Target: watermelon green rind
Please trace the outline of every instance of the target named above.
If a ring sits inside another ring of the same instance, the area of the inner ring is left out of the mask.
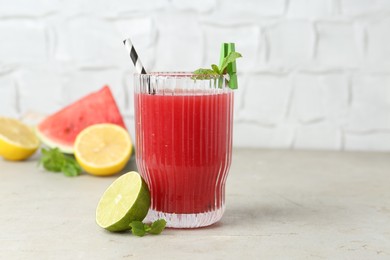
[[[73,153],[73,145],[77,136],[82,130],[91,125],[102,123],[110,123],[118,125],[126,129],[125,124],[116,103],[108,86],[104,86],[101,90],[92,93],[65,107],[64,108],[43,120],[36,128],[37,135],[44,144],[52,148],[57,147],[64,153]]]

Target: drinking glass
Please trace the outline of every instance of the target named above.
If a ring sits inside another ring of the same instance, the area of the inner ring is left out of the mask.
[[[135,74],[134,78],[135,84],[134,91],[136,135],[136,162],[140,173],[147,183],[151,193],[151,207],[147,217],[147,221],[154,221],[161,218],[166,219],[168,227],[181,228],[193,228],[211,225],[221,219],[225,209],[225,184],[231,163],[232,153],[232,138],[233,106],[234,94],[222,77],[205,77],[205,79],[195,79],[191,73],[179,72],[175,73],[163,73]]]

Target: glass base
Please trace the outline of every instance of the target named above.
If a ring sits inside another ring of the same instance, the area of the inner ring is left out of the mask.
[[[167,213],[163,212],[157,211],[150,209],[145,219],[146,222],[152,222],[159,219],[165,219],[167,223],[166,226],[172,228],[195,228],[208,226],[213,224],[220,220],[225,210],[224,206],[216,210],[204,213],[184,214]]]

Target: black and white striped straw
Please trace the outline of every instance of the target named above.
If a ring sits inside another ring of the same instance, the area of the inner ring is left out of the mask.
[[[142,64],[134,47],[130,39],[128,38],[129,39],[125,39],[123,42],[129,53],[131,59],[136,69],[136,72],[140,74],[147,74],[145,69]],[[152,90],[151,88],[150,79],[148,76],[147,79],[148,93],[153,94],[155,94],[156,93],[154,89]]]
[[[134,65],[136,69],[136,72],[140,74],[146,74],[146,71],[142,64],[134,47],[130,39],[128,38],[129,39],[125,39],[123,42],[128,51]]]

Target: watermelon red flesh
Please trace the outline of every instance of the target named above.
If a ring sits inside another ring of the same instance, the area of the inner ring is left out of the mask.
[[[126,129],[124,122],[116,103],[108,86],[104,86],[101,90],[88,95],[48,117],[38,125],[37,130],[38,136],[40,136],[43,142],[53,147],[59,147],[62,151],[71,153],[74,141],[79,133],[88,126],[100,123],[112,123],[120,126]]]

